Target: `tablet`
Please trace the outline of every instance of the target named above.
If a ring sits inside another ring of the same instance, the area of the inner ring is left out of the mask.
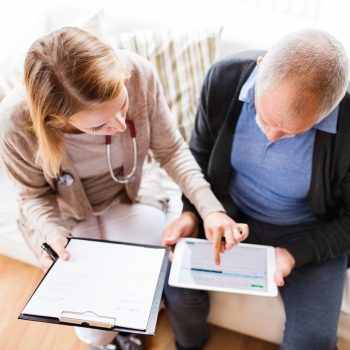
[[[275,270],[275,247],[241,243],[230,250],[224,252],[221,256],[221,265],[214,264],[213,246],[212,242],[203,239],[187,238],[181,238],[176,245],[169,280],[169,285],[178,287],[213,291],[217,291],[268,296],[277,296],[278,292],[276,284],[273,279],[273,275]]]

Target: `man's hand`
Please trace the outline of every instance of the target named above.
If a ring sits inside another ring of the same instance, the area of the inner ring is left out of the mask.
[[[215,264],[219,265],[221,263],[220,254],[224,252],[225,250],[229,250],[240,242],[246,239],[249,233],[249,229],[247,224],[237,223],[224,213],[222,212],[213,212],[206,216],[204,220],[204,224],[205,232],[207,239],[213,242],[214,250],[214,258]]]
[[[284,286],[284,278],[285,278],[290,274],[296,263],[294,257],[290,254],[288,250],[284,248],[277,247],[275,248],[276,266],[276,270],[274,275],[274,279],[277,285],[277,286],[281,287]]]
[[[184,211],[181,216],[173,221],[164,231],[163,236],[162,245],[171,247],[171,251],[169,256],[170,260],[172,259],[174,247],[177,241],[182,237],[198,237],[198,220],[195,214],[188,211]]]
[[[61,258],[64,260],[68,260],[70,256],[68,251],[64,249],[66,245],[68,241],[68,240],[64,235],[60,234],[55,234],[48,239],[47,242],[59,256]],[[51,265],[52,265],[53,261],[48,254],[44,251],[43,250],[40,260],[40,264],[44,271],[47,271]]]

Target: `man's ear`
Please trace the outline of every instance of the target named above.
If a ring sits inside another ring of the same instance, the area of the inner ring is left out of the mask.
[[[259,56],[257,59],[257,64],[259,67],[262,63],[264,59],[264,57],[263,56]]]

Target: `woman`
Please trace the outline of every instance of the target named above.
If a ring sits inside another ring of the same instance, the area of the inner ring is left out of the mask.
[[[20,189],[20,226],[25,238],[40,259],[43,268],[47,269],[52,262],[48,255],[40,250],[41,243],[47,241],[63,260],[69,259],[69,253],[64,249],[68,236],[79,236],[151,244],[160,244],[165,223],[164,212],[158,208],[140,203],[137,195],[140,187],[142,166],[149,150],[153,152],[154,157],[179,185],[189,200],[194,204],[204,221],[208,237],[217,243],[217,253],[221,248],[221,237],[225,236],[227,249],[247,236],[247,226],[236,223],[224,214],[224,209],[214,196],[182,138],[172,125],[170,112],[166,104],[158,78],[148,63],[137,55],[121,51],[116,54],[112,49],[85,31],[75,28],[63,28],[35,41],[27,53],[24,73],[25,91],[13,93],[2,110],[3,125],[2,156],[6,168]],[[194,341],[191,327],[175,327],[180,318],[175,315],[172,319],[178,347],[184,348],[203,345],[207,337],[204,332]],[[105,345],[113,340],[115,333],[79,328],[78,336],[92,347]],[[110,143],[112,153],[106,157],[106,143]],[[128,122],[131,133],[125,132]],[[173,301],[165,296],[168,304]],[[132,137],[136,131],[136,142]],[[107,219],[101,222],[101,215]],[[195,305],[192,310],[195,317]]]

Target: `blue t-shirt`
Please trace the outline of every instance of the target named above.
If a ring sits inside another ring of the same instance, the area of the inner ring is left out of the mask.
[[[307,202],[307,196],[310,187],[312,170],[312,159],[316,130],[320,130],[336,134],[339,105],[323,120],[305,133],[289,138],[285,138],[275,142],[270,142],[255,121],[256,113],[254,99],[254,94],[257,71],[256,67],[240,91],[239,100],[243,101],[243,106],[236,127],[231,153],[231,164],[233,171],[229,186],[229,192],[232,199],[242,212],[258,220],[273,224],[286,225],[315,221],[316,220]]]

